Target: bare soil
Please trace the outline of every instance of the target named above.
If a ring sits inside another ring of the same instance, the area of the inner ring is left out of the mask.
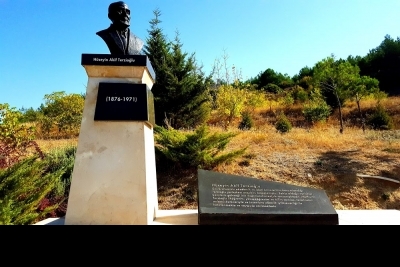
[[[254,133],[239,134],[232,142],[232,148],[238,144],[249,143],[248,154],[232,163],[219,166],[212,170],[219,172],[307,187],[324,189],[336,209],[400,209],[400,184],[389,181],[371,178],[360,178],[357,174],[386,177],[400,181],[400,142],[377,141],[368,140],[362,132],[359,133],[361,139],[365,139],[362,144],[359,140],[354,143],[348,142],[349,136],[339,134],[334,135],[333,131],[338,129],[331,129],[333,142],[340,142],[342,146],[325,147],[317,145],[319,140],[314,136],[316,145],[306,144],[312,140],[305,141],[301,144],[289,134],[280,136],[272,140],[264,134],[253,132]],[[183,171],[175,170],[165,173],[157,173],[160,209],[197,209],[197,169]]]
[[[293,125],[293,129],[289,133],[283,134],[277,132],[274,126],[276,119],[275,112],[267,110],[254,110],[253,117],[255,125],[251,130],[245,131],[238,130],[239,121],[233,122],[230,128],[225,129],[218,125],[218,121],[210,119],[209,124],[212,130],[217,132],[230,131],[239,134],[231,140],[226,151],[247,147],[247,153],[233,162],[216,167],[212,171],[314,188],[325,190],[335,208],[339,210],[364,209],[400,209],[400,187],[398,183],[378,179],[357,177],[357,174],[386,177],[400,181],[400,98],[389,98],[384,104],[395,121],[396,129],[387,131],[377,131],[369,129],[362,131],[355,104],[350,104],[343,108],[345,123],[344,133],[340,134],[338,125],[337,112],[333,114],[325,124],[307,125],[303,120],[300,108],[292,108],[285,111]],[[197,209],[197,169],[174,169],[167,171],[157,169],[159,209]],[[72,143],[77,144],[77,138],[68,140],[38,141],[39,145],[45,150]],[[363,114],[371,113],[375,102],[363,103]]]
[[[264,110],[254,111],[253,116],[255,125],[250,131],[241,131],[236,128],[240,121],[233,122],[230,129],[223,129],[217,122],[211,119],[209,123],[214,131],[231,131],[239,133],[229,144],[227,151],[247,147],[247,154],[233,162],[216,167],[213,171],[307,187],[316,188],[325,190],[333,205],[337,210],[368,209],[400,209],[400,184],[389,181],[371,178],[360,178],[357,174],[380,176],[400,181],[400,98],[390,98],[383,103],[395,122],[395,129],[387,131],[379,131],[368,129],[363,133],[354,102],[343,108],[345,125],[344,132],[340,135],[337,111],[332,115],[326,123],[307,125],[304,121],[300,108],[293,108],[285,111],[294,128],[289,133],[283,134],[278,133],[274,126],[276,119],[275,112]],[[157,172],[160,209],[197,209],[197,169],[183,171],[179,170],[172,170],[168,172]],[[366,116],[371,113],[376,102],[363,102],[363,114]]]

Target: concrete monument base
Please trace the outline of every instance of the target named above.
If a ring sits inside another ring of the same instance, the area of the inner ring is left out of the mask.
[[[155,220],[158,207],[153,125],[147,121],[104,121],[94,120],[99,83],[117,83],[146,84],[151,89],[153,82],[146,67],[140,66],[84,66],[89,77],[81,126],[74,166],[65,222],[66,225],[75,225],[79,224],[92,225],[145,225],[150,224]],[[137,101],[146,101],[142,98]],[[109,90],[111,96],[113,90]]]

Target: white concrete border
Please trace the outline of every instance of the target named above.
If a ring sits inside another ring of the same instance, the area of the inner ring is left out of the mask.
[[[339,217],[339,225],[400,225],[400,210],[337,210]],[[158,210],[157,217],[151,225],[198,225],[198,210]],[[34,224],[37,225],[64,225],[65,219],[63,218],[50,218]]]

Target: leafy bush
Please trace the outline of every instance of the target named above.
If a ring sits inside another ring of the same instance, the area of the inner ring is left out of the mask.
[[[58,181],[57,186],[49,197],[59,198],[62,197],[68,197],[69,193],[70,183],[71,185],[72,174],[75,158],[76,146],[70,146],[66,147],[53,150],[45,156],[48,163],[47,167],[49,172],[56,172],[60,169],[64,170]]]
[[[276,121],[275,127],[279,132],[284,133],[288,132],[292,129],[292,125],[289,120],[283,112],[278,115],[277,123]]]
[[[305,118],[307,122],[313,123],[321,121],[326,121],[326,119],[330,116],[331,112],[331,108],[325,101],[321,100],[314,100],[304,105],[303,109],[303,113]]]
[[[216,111],[217,115],[225,128],[232,122],[234,118],[238,118],[246,109],[253,109],[259,107],[261,107],[267,103],[267,100],[264,93],[260,91],[255,90],[249,85],[243,84],[245,85],[237,85],[237,87],[230,85],[223,85],[218,88],[216,102]]]
[[[40,113],[39,111],[35,110],[32,107],[28,109],[24,108],[21,108],[19,111],[21,112],[22,116],[20,119],[20,122],[23,123],[32,122],[32,123],[37,121]]]
[[[294,99],[302,103],[308,100],[309,98],[308,92],[307,92],[300,86],[295,86],[295,88],[293,94]]]
[[[42,157],[42,152],[34,141],[35,135],[35,130],[33,126],[30,126],[20,122],[22,117],[22,113],[18,111],[14,108],[10,108],[8,104],[0,104],[0,169],[9,167],[16,163],[23,157],[27,155],[32,150],[36,151]]]
[[[275,93],[273,94],[279,94],[283,92],[282,88],[275,84],[271,83],[270,83],[266,85],[262,88],[265,92]]]
[[[27,158],[8,168],[0,171],[0,225],[4,224],[8,225],[12,224],[19,225],[31,224],[47,217],[49,213],[55,213],[62,203],[66,201],[67,196],[71,179],[75,152],[75,147],[68,147],[70,148],[59,149],[46,154],[43,160],[36,156]],[[60,213],[55,215],[61,216],[65,215],[65,209],[64,214]]]
[[[294,99],[291,93],[286,93],[280,100],[281,105],[286,106],[284,107],[288,107],[294,104]]]
[[[232,133],[215,133],[211,134],[208,128],[204,125],[202,125],[193,132],[187,133],[173,129],[173,128],[168,129],[158,126],[154,127],[156,147],[155,147],[157,167],[195,167],[209,169],[214,167],[224,162],[228,162],[241,155],[245,152],[246,148],[226,153],[222,153],[222,152],[233,137],[238,134]]]
[[[246,99],[243,89],[235,88],[230,85],[223,85],[218,88],[216,102],[217,107],[216,111],[221,122],[222,122],[225,128],[231,123],[234,118],[239,117],[241,113],[245,107],[245,103]]]
[[[39,127],[43,138],[56,137],[66,137],[77,136],[79,133],[82,117],[84,105],[84,96],[80,94],[67,94],[63,91],[59,92],[54,92],[51,94],[45,95],[45,105],[42,104],[39,111],[38,120]]]
[[[381,129],[393,129],[394,127],[393,119],[391,117],[385,109],[381,104],[378,104],[373,114],[370,115],[367,119],[367,125],[371,126],[374,130]]]
[[[243,112],[242,117],[242,119],[238,127],[239,129],[243,130],[247,130],[252,128],[254,124],[252,119],[251,114],[250,112]]]
[[[246,86],[244,92],[246,96],[245,107],[248,109],[252,109],[265,106],[267,103],[268,102],[266,96],[264,92],[255,89],[250,86]]]

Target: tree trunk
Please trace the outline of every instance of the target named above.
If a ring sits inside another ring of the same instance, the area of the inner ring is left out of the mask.
[[[340,133],[343,134],[344,127],[343,126],[343,118],[342,114],[341,103],[337,92],[335,90],[336,99],[337,97],[339,111],[340,123]]]
[[[365,121],[362,115],[361,109],[360,106],[360,100],[358,96],[356,96],[356,102],[358,107],[359,115],[361,120],[363,133],[365,133]]]

